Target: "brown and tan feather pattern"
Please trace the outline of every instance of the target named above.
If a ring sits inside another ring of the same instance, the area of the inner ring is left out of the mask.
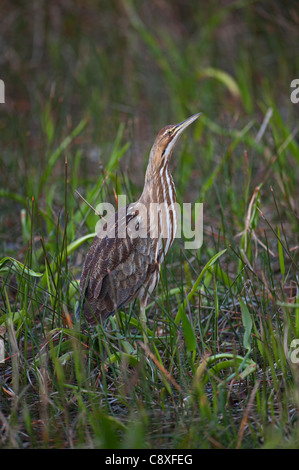
[[[95,324],[101,317],[103,321],[121,307],[134,300],[145,286],[149,288],[148,281],[158,269],[153,248],[154,244],[154,240],[150,238],[132,238],[128,237],[123,239],[118,239],[118,222],[124,222],[118,220],[118,213],[116,213],[114,222],[116,238],[109,238],[108,233],[105,238],[95,237],[87,255],[82,272],[80,283],[80,289],[84,294],[84,298],[83,311],[86,319],[89,324]],[[131,215],[127,215],[126,220],[126,224],[133,219]],[[136,214],[133,218],[137,218]]]
[[[195,120],[200,114],[196,114],[182,123],[172,126],[167,126],[160,131],[151,150],[142,194],[138,201],[127,206],[125,211],[117,212],[107,223],[108,231],[103,238],[95,237],[85,260],[80,281],[81,296],[77,316],[82,312],[87,322],[92,325],[99,321],[103,321],[119,309],[138,297],[143,311],[146,305],[148,297],[154,290],[159,280],[160,266],[173,242],[177,226],[177,216],[175,208],[176,198],[174,183],[169,168],[169,163],[173,148],[178,138],[185,128]],[[161,233],[161,221],[158,216],[155,237],[152,236],[150,218],[152,203],[162,203],[165,210],[167,233]],[[135,232],[141,235],[132,237],[127,233],[126,238],[120,238],[118,233],[122,233],[130,225],[135,224]],[[141,210],[146,207],[146,214]]]

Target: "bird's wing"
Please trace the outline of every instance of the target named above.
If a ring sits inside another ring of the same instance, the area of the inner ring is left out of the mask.
[[[108,234],[103,238],[95,237],[86,258],[81,276],[80,285],[84,313],[88,323],[95,323],[101,316],[103,320],[113,313],[119,308],[135,298],[142,287],[150,276],[157,268],[153,246],[154,240],[147,237],[143,238],[138,237],[132,238],[128,237],[120,238],[121,232],[124,228],[130,226],[141,231],[143,222],[136,212],[131,210],[126,212],[119,217],[118,211],[108,223]]]

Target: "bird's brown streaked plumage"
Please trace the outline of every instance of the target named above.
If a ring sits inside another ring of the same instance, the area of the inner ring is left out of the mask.
[[[93,324],[101,319],[104,320],[125,304],[135,299],[143,288],[148,285],[148,281],[157,269],[157,265],[155,259],[154,244],[154,240],[149,238],[131,238],[129,237],[122,239],[117,238],[118,232],[118,212],[115,215],[115,238],[110,238],[108,235],[104,238],[95,237],[87,255],[82,272],[80,283],[80,289],[85,298],[84,300],[83,309],[86,320],[89,324]],[[126,223],[134,219],[138,216],[134,214],[126,216]]]
[[[144,189],[138,201],[129,205],[121,213],[116,212],[112,219],[106,221],[108,229],[105,236],[95,237],[86,257],[81,276],[80,285],[81,297],[78,312],[82,309],[87,323],[94,324],[98,321],[103,321],[120,308],[138,297],[140,300],[143,328],[145,324],[145,316],[144,311],[148,297],[154,290],[159,280],[160,266],[173,242],[177,226],[177,216],[175,208],[176,196],[174,183],[169,168],[169,163],[173,148],[179,136],[200,114],[197,114],[179,124],[164,127],[158,134],[151,150],[145,177]],[[156,205],[151,203],[162,204],[164,219],[158,217],[155,235],[151,231],[150,218],[151,210]],[[118,234],[123,232],[124,228],[128,229],[133,225],[140,236],[120,238]],[[166,224],[166,233],[162,233],[163,220]],[[142,209],[147,208],[146,215]]]

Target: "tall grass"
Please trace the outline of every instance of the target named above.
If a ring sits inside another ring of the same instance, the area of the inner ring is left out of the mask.
[[[162,2],[156,12],[144,4],[125,0],[102,8],[89,5],[83,13],[77,4],[72,12],[66,6],[57,8],[56,15],[64,14],[66,30],[61,32],[54,23],[41,23],[45,29],[44,68],[55,72],[55,79],[48,80],[36,48],[32,65],[38,73],[28,79],[26,94],[8,63],[7,76],[13,85],[15,110],[0,109],[1,147],[1,173],[0,346],[4,348],[4,360],[0,364],[0,417],[1,447],[194,448],[217,448],[298,447],[298,365],[293,360],[291,342],[299,336],[297,163],[299,156],[295,108],[289,100],[288,87],[295,69],[285,61],[294,58],[289,47],[297,36],[291,9],[283,16],[291,32],[285,41],[276,21],[281,10],[278,2],[269,18],[260,2],[237,2],[219,7],[212,1],[205,12],[194,3],[183,12],[183,3],[178,1],[171,7]],[[185,250],[182,240],[176,240],[162,268],[161,281],[147,308],[149,346],[144,346],[137,301],[93,329],[76,321],[74,313],[79,296],[78,282],[85,253],[94,234],[97,217],[91,208],[104,200],[116,204],[115,194],[126,194],[131,202],[140,195],[149,147],[159,129],[170,122],[177,122],[198,111],[204,112],[197,125],[184,136],[173,157],[172,166],[179,202],[204,202],[204,243],[198,251]],[[21,31],[31,27],[28,7],[10,7],[20,31],[11,47],[20,47],[22,73],[29,69],[25,60],[31,46]],[[96,25],[97,21],[109,35],[98,37]],[[224,42],[226,30],[231,32],[235,41]],[[14,97],[20,92],[26,104]],[[119,21],[123,28],[110,27]]]

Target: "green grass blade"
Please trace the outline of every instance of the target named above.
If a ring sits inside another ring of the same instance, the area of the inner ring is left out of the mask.
[[[213,256],[204,267],[201,272],[200,274],[194,283],[192,288],[187,297],[182,303],[179,308],[175,319],[175,324],[179,324],[180,321],[187,305],[187,303],[191,301],[197,291],[197,289],[205,274],[211,267],[227,250],[225,249]]]

